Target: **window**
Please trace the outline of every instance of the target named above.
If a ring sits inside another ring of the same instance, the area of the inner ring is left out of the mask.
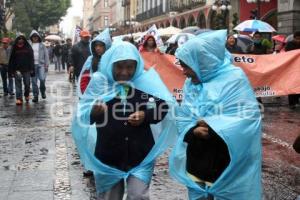
[[[104,8],[107,8],[108,6],[108,0],[104,0]]]
[[[109,23],[108,22],[108,16],[105,16],[104,19],[104,26],[107,27]]]

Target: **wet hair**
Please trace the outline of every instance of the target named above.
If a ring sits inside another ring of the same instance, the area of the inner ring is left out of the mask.
[[[293,38],[298,37],[300,36],[300,30],[296,30],[298,31],[295,31],[293,35],[295,37]]]

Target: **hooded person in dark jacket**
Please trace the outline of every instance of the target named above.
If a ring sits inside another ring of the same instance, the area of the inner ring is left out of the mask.
[[[80,34],[81,39],[82,40],[72,47],[71,52],[71,65],[73,66],[76,79],[78,79],[83,66],[88,57],[91,55],[89,45],[90,40],[91,36],[89,32],[82,30]]]
[[[26,102],[29,102],[30,84],[30,77],[34,77],[35,76],[34,67],[34,58],[33,51],[30,44],[26,40],[25,36],[21,35],[15,39],[15,40],[14,44],[12,48],[11,56],[9,62],[9,73],[13,76],[15,77],[16,95],[16,104],[18,105],[22,105],[23,101],[22,96],[22,80],[23,78],[24,87],[25,89],[24,94]]]
[[[63,71],[65,70],[65,66],[67,67],[67,71],[69,71],[70,66],[70,62],[68,61],[70,61],[69,56],[72,46],[72,40],[69,38],[66,39],[66,45],[65,43],[62,47],[62,67]]]

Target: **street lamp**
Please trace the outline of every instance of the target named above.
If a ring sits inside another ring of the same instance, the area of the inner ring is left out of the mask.
[[[224,11],[233,9],[232,8],[232,6],[230,4],[230,0],[216,0],[212,7],[212,10],[216,11],[220,9],[220,10]]]
[[[132,21],[134,20],[134,16],[131,16],[129,21],[126,21],[126,25],[129,26],[130,32],[132,35],[133,27],[133,26],[137,24],[137,22],[136,21]]]
[[[227,28],[227,21],[228,13],[232,8],[231,3],[230,5],[230,0],[217,0],[213,3],[212,8],[212,10],[216,12],[216,16],[215,14],[214,19],[216,20],[214,26],[215,24],[214,28],[219,29]]]
[[[114,26],[113,28],[113,24],[110,24],[109,29],[110,32],[113,32],[117,30]]]
[[[266,2],[264,3],[268,3],[271,1],[269,0],[247,0],[247,3],[256,3],[256,9],[251,11],[251,12],[254,16],[252,17],[255,18],[260,19],[260,13],[261,7],[261,3]]]

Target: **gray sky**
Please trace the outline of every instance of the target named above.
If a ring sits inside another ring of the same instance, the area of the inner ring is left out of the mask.
[[[74,16],[78,16],[82,17],[83,1],[85,0],[72,0],[72,7],[69,8],[65,17],[63,17],[63,21],[60,24],[60,30],[61,28],[64,33],[69,33],[71,31],[72,19]]]

